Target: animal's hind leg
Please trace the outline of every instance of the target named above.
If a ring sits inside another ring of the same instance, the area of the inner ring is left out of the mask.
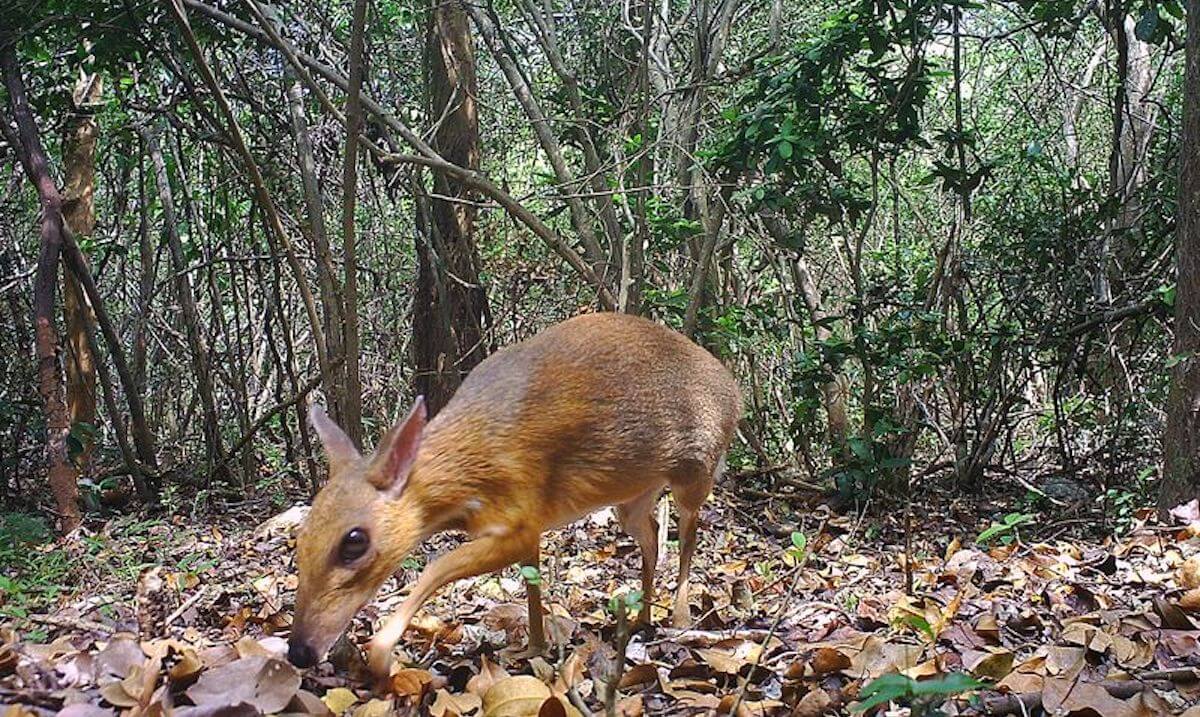
[[[696,545],[696,537],[699,509],[713,488],[715,475],[706,467],[679,480],[673,481],[671,485],[672,494],[675,500],[679,516],[680,563],[677,590],[672,620],[673,627],[685,629],[691,622],[688,600],[688,580],[692,558]]]
[[[638,543],[642,557],[642,607],[638,617],[638,623],[649,625],[651,621],[651,607],[653,599],[653,585],[658,556],[658,546],[657,539],[658,527],[655,515],[655,506],[662,489],[655,488],[628,502],[617,506],[617,513],[623,529]]]

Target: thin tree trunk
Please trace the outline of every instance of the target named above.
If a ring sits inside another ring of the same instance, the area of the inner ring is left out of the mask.
[[[378,120],[386,132],[394,132],[419,154],[415,155],[378,153],[379,160],[394,164],[414,164],[433,168],[455,178],[497,202],[518,222],[525,226],[561,258],[595,290],[597,303],[605,310],[615,310],[617,301],[605,282],[602,271],[599,275],[586,260],[559,234],[499,185],[482,175],[445,161],[433,148],[396,116],[366,93],[361,98],[362,106]],[[344,90],[349,86],[347,78],[332,67],[293,47],[282,39],[199,0],[182,0],[186,6],[221,24],[280,49],[289,61],[324,78]],[[341,120],[341,113],[330,103],[324,102],[330,115]],[[316,90],[320,86],[313,82],[309,88]],[[369,148],[374,144],[364,142]]]
[[[637,190],[634,209],[635,227],[627,247],[622,250],[619,292],[619,310],[625,313],[641,314],[645,247],[649,240],[649,228],[647,214],[647,196],[652,181],[653,157],[649,147],[644,147],[637,166]],[[644,144],[648,144],[651,129],[650,114],[651,108],[649,78],[650,47],[654,37],[654,11],[653,0],[644,0],[642,4],[643,22],[637,84],[641,102],[641,108],[637,121],[638,132]]]
[[[316,255],[316,271],[319,289],[321,295],[327,351],[334,355],[341,354],[343,302],[341,285],[336,276],[332,254],[325,226],[324,207],[303,101],[302,84],[298,81],[293,83],[288,92],[288,101],[304,192],[304,197],[309,229]],[[337,371],[330,390],[333,397],[344,395],[346,391],[344,371]],[[341,407],[336,401],[331,407],[334,419],[341,422]]]
[[[191,28],[182,0],[172,0],[171,5],[173,13],[204,82],[216,103],[224,122],[224,129],[236,154],[241,161],[251,185],[253,197],[263,211],[271,232],[282,246],[304,305],[310,325],[322,376],[329,376],[330,359],[319,317],[306,275],[269,192],[259,167],[248,147],[226,96],[207,62]],[[357,361],[353,367],[347,366],[348,384],[353,373],[355,384],[349,390],[357,389]],[[360,422],[347,426],[348,431],[361,428]],[[357,332],[356,315],[353,330]],[[347,333],[351,330],[348,319]]]
[[[40,245],[34,282],[35,347],[38,369],[38,387],[43,402],[47,432],[46,451],[48,478],[63,532],[70,532],[81,523],[78,488],[75,473],[68,460],[67,443],[69,424],[58,352],[58,338],[54,322],[57,276],[64,238],[61,196],[49,174],[49,165],[26,94],[13,44],[5,42],[0,50],[0,64],[9,98],[10,109],[16,124],[22,150],[20,158],[28,178],[38,192],[41,208]]]
[[[355,211],[357,200],[357,174],[359,137],[363,126],[361,91],[364,74],[364,41],[367,6],[367,0],[354,0],[349,49],[349,85],[346,104],[346,140],[343,171],[343,239],[345,304],[343,319],[345,357],[344,371],[346,380],[344,390],[341,396],[342,428],[353,442],[362,446],[362,393],[360,371],[360,337],[359,333],[357,248],[355,230]]]
[[[425,241],[417,240],[418,278],[414,312],[414,346],[417,391],[424,395],[432,415],[447,403],[464,376],[488,354],[484,327],[491,323],[486,294],[479,282],[479,259],[474,237],[476,192],[456,178],[435,171],[433,175],[437,195],[430,203]],[[461,2],[430,2],[425,54],[430,115],[442,118],[432,141],[434,149],[448,161],[477,172],[480,164],[480,143],[476,101],[478,87],[470,25]]]
[[[1200,325],[1196,322],[1200,312],[1200,0],[1190,0],[1187,5],[1187,24],[1185,86],[1180,159],[1177,238],[1177,286],[1174,327],[1175,335],[1173,354],[1180,359],[1173,369],[1164,441],[1164,469],[1158,508],[1165,518],[1170,509],[1200,496]]]
[[[98,125],[92,113],[101,96],[102,80],[99,74],[83,74],[73,92],[73,108],[64,127],[62,148],[64,177],[63,200],[63,218],[66,226],[77,236],[90,237],[94,230],[95,220],[93,199],[95,152]],[[96,357],[91,349],[88,328],[92,321],[92,310],[77,277],[69,270],[62,273],[67,357],[64,363],[68,412],[72,427],[84,425],[94,428],[97,422],[96,383]],[[90,473],[95,442],[91,429],[74,433],[81,445],[79,454],[75,459],[76,477]],[[120,421],[119,416],[113,415],[113,421]]]
[[[224,456],[208,359],[208,353],[201,327],[198,309],[179,232],[179,225],[166,166],[160,146],[153,130],[143,126],[140,130],[154,167],[163,218],[164,232],[167,242],[190,355],[203,415],[203,432],[209,466],[223,473]]]
[[[831,379],[821,386],[823,408],[826,412],[829,444],[836,454],[844,454],[849,427],[848,409],[846,403],[846,377],[831,366]],[[813,325],[815,337],[819,343],[829,340],[833,335],[828,323],[829,315],[825,309],[819,288],[804,257],[798,254],[790,264],[790,272]],[[786,231],[778,218],[764,211],[762,215],[763,224],[776,243],[783,245],[787,239]]]
[[[500,66],[516,98],[532,125],[533,129],[561,187],[576,231],[594,272],[604,278],[608,262],[593,229],[590,217],[581,199],[575,195],[578,184],[564,158],[560,144],[551,130],[549,122],[520,71],[515,60],[499,36],[499,31],[486,9],[467,2],[466,6],[476,26],[494,58]]]

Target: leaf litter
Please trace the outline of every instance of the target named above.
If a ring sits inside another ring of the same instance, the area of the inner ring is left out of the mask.
[[[1147,511],[1119,538],[1066,540],[1025,525],[1019,539],[995,546],[974,543],[984,526],[947,519],[942,535],[915,535],[908,551],[892,517],[837,515],[818,505],[792,531],[776,527],[772,509],[720,491],[707,505],[691,582],[692,629],[665,628],[678,548],[667,540],[652,608],[657,629],[634,632],[619,665],[610,598],[636,587],[639,554],[605,511],[546,538],[541,573],[550,655],[510,660],[507,649],[526,642],[524,578],[516,568],[452,584],[427,604],[401,643],[388,694],[371,691],[358,646],[366,645],[372,626],[398,606],[423,565],[460,542],[461,536],[437,536],[421,547],[354,622],[327,662],[303,674],[286,662],[286,638],[296,583],[293,560],[294,532],[306,510],[298,505],[249,530],[234,523],[199,528],[179,520],[162,528],[177,554],[162,554],[130,584],[92,583],[60,599],[54,610],[0,626],[0,701],[5,717],[32,715],[346,715],[429,714],[441,717],[604,714],[609,700],[618,715],[723,714],[811,717],[866,711],[899,716],[934,696],[943,714],[1082,715],[1125,717],[1177,714],[1200,717],[1200,511],[1195,504],[1176,512],[1174,526],[1157,525]],[[116,523],[109,526],[110,551],[145,551],[143,532],[123,543]]]

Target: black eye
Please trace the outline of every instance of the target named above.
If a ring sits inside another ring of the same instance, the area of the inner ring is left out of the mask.
[[[351,563],[362,557],[367,551],[370,543],[369,538],[365,530],[358,528],[354,528],[347,533],[343,538],[339,547],[338,556],[342,563]]]

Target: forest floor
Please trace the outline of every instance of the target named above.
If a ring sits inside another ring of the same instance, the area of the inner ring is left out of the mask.
[[[623,663],[615,660],[616,629],[610,601],[636,586],[640,557],[607,511],[544,537],[542,574],[552,652],[543,659],[509,661],[503,648],[525,642],[524,584],[516,569],[450,585],[425,607],[401,644],[390,696],[372,693],[355,650],[336,651],[333,661],[301,674],[283,660],[294,589],[293,542],[300,506],[263,521],[271,511],[251,505],[219,507],[205,520],[121,517],[90,525],[65,541],[10,546],[0,588],[0,705],[11,705],[1,714],[171,714],[186,715],[301,714],[566,715],[606,713],[604,697],[616,683],[613,714],[728,714],[813,716],[879,709],[881,714],[1200,715],[1200,563],[1200,511],[1181,516],[1180,526],[1158,526],[1142,510],[1116,538],[1082,537],[1071,531],[1094,522],[1055,510],[1006,516],[996,505],[925,497],[906,518],[904,507],[868,506],[864,513],[835,514],[814,495],[806,509],[790,513],[768,484],[735,494],[727,481],[706,505],[691,583],[693,630],[665,628],[678,553],[670,535],[660,567],[654,629],[630,635]],[[460,540],[447,534],[425,544],[352,624],[351,641],[364,645],[376,621],[397,605],[425,562]],[[29,580],[49,570],[58,582],[49,587]]]

